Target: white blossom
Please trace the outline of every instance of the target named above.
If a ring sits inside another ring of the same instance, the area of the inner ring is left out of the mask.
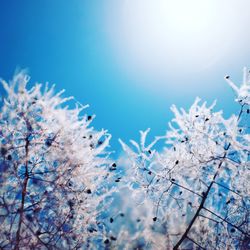
[[[141,144],[131,141],[133,147],[128,146],[121,140],[121,144],[131,162],[127,168],[127,185],[133,189],[133,194],[140,200],[140,204],[152,204],[151,212],[147,216],[151,217],[151,228],[148,228],[148,222],[143,226],[144,232],[138,232],[137,238],[143,237],[145,241],[144,248],[150,249],[248,249],[250,242],[249,220],[250,210],[250,194],[249,183],[250,179],[249,166],[250,145],[249,136],[249,74],[244,68],[244,84],[239,88],[228,79],[230,85],[237,93],[237,99],[240,104],[239,113],[227,119],[223,117],[222,111],[214,111],[216,102],[209,106],[197,98],[189,110],[179,109],[175,106],[171,107],[174,117],[165,136],[166,146],[163,150],[157,151],[153,148],[145,146],[146,136],[150,130],[141,133]]]
[[[76,108],[70,109],[64,104],[73,98],[62,98],[63,91],[54,95],[54,85],[51,89],[46,86],[44,90],[41,84],[36,84],[29,90],[26,85],[30,79],[23,71],[15,76],[10,84],[2,80],[6,94],[0,113],[0,203],[0,246],[4,249],[74,249],[82,246],[92,248],[98,238],[102,238],[103,230],[99,227],[98,220],[100,212],[98,208],[108,193],[109,172],[108,168],[110,164],[109,155],[106,151],[111,137],[106,130],[96,131],[90,126],[93,116],[82,115],[82,111],[87,107],[76,102]]]
[[[243,82],[240,87],[236,87],[238,86],[233,82],[231,80],[229,75],[225,76],[226,81],[227,81],[230,86],[234,91],[236,95],[236,101],[240,103],[242,105],[247,104],[245,105],[250,105],[250,70],[247,70],[246,66],[245,68],[244,66],[243,73]]]

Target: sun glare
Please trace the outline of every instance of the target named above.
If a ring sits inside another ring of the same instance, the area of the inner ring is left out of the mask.
[[[130,66],[133,65],[136,70],[140,69],[145,72],[159,75],[168,72],[172,72],[179,68],[191,72],[203,70],[215,64],[229,53],[232,54],[240,40],[238,39],[246,34],[243,30],[247,28],[248,14],[245,22],[241,21],[246,17],[239,12],[244,10],[244,6],[236,1],[198,0],[138,0],[132,1],[126,0],[117,10],[117,19],[115,23],[117,33],[111,38],[119,50],[117,54],[128,62]],[[242,27],[241,23],[245,23],[245,27]]]

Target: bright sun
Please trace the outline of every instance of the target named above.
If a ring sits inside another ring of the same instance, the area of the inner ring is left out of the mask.
[[[171,28],[175,30],[186,32],[196,32],[201,31],[210,27],[215,17],[215,11],[213,2],[208,2],[200,0],[192,0],[184,1],[177,0],[173,1],[164,1],[158,2],[161,4],[155,5],[159,8],[155,16],[161,16],[163,22],[160,24],[172,26]]]
[[[225,56],[236,51],[237,45],[242,37],[246,36],[244,29],[248,30],[249,16],[246,10],[250,6],[250,2],[242,1],[226,0],[141,0],[126,0],[117,10],[117,18],[115,24],[117,33],[112,38],[116,46],[119,50],[118,53],[130,63],[139,68],[147,72],[152,72],[163,75],[166,70],[170,72],[179,68],[185,68],[186,71],[199,71],[209,67]]]

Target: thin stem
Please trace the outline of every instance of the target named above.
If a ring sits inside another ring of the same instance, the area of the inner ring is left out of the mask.
[[[228,224],[233,227],[240,231],[241,233],[250,237],[250,235],[243,231],[242,229],[235,225],[230,222],[224,218],[222,217],[210,210],[205,207],[202,208],[215,216]]]
[[[28,137],[30,136],[27,136],[25,142],[26,140],[25,147],[25,168],[25,176],[22,187],[22,195],[21,204],[19,210],[20,215],[19,216],[18,228],[16,234],[16,242],[14,250],[18,250],[19,249],[20,237],[21,228],[23,220],[24,214],[24,209],[25,199],[27,192],[27,186],[29,178],[28,165],[29,146],[29,141]]]

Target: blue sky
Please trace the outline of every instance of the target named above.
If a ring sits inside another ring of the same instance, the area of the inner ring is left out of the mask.
[[[23,0],[0,0],[0,76],[5,79],[10,79],[17,68],[27,68],[32,81],[55,83],[58,90],[66,88],[66,95],[72,95],[83,104],[90,104],[89,113],[98,115],[94,122],[94,127],[108,129],[113,136],[111,144],[116,151],[121,150],[117,141],[119,137],[127,141],[132,138],[138,138],[138,130],[152,127],[152,135],[160,135],[164,133],[172,116],[169,108],[172,103],[188,109],[197,95],[208,101],[218,99],[218,109],[223,108],[226,115],[237,110],[237,105],[233,101],[233,94],[222,77],[229,73],[236,82],[241,82],[243,66],[250,66],[250,36],[248,31],[250,20],[248,11],[250,6],[249,1],[243,0],[212,1],[204,7],[191,0],[192,6],[183,6],[184,2],[178,1],[178,6],[171,0],[152,1],[100,0],[70,0],[45,0],[41,1]]]

